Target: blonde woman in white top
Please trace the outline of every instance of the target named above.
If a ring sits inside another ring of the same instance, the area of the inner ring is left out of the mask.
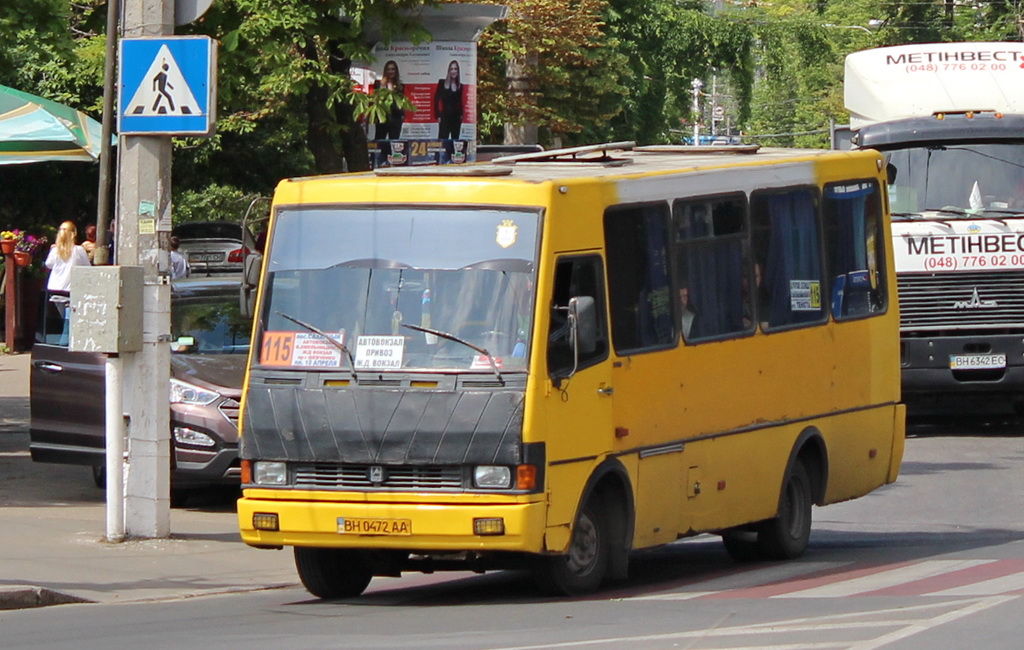
[[[47,291],[55,291],[68,292],[70,288],[71,270],[72,266],[86,266],[90,265],[89,257],[84,248],[76,243],[77,237],[77,229],[74,223],[70,221],[64,221],[60,226],[56,238],[56,242],[51,248],[45,261],[45,266],[51,270],[47,283]]]

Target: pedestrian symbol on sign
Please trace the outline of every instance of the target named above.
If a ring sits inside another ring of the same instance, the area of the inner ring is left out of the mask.
[[[165,116],[178,115],[182,116],[201,115],[202,111],[169,48],[163,44],[132,97],[125,111],[125,116],[151,116],[158,115]]]

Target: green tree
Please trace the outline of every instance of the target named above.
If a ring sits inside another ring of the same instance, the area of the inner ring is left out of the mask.
[[[602,130],[609,119],[618,112],[625,91],[620,76],[626,60],[614,47],[607,35],[603,16],[607,7],[606,0],[498,0],[509,7],[509,17],[485,32],[480,41],[478,94],[480,110],[478,126],[481,139],[490,142],[508,141],[510,129],[538,129],[540,141],[549,145],[557,139],[569,143],[585,140]]]
[[[614,139],[635,140],[642,144],[676,141],[682,120],[701,121],[701,116],[691,114],[691,81],[696,78],[707,82],[716,74],[721,75],[723,87],[728,87],[735,103],[737,120],[745,120],[749,113],[754,68],[752,30],[745,23],[710,16],[702,11],[703,2],[666,0],[610,0],[609,23],[619,51],[629,61],[624,83],[629,92],[623,103],[622,111],[610,122],[610,134]]]

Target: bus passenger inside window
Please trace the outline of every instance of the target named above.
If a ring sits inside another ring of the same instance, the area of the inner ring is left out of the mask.
[[[753,321],[751,317],[752,309],[749,294],[749,256],[747,252],[745,202],[741,196],[677,202],[673,206],[675,265],[679,278],[677,282],[680,314],[684,339],[689,342],[726,336],[751,331]]]

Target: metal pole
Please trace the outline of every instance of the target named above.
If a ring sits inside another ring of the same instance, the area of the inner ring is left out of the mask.
[[[701,120],[700,109],[699,96],[703,83],[700,79],[696,78],[692,80],[693,98],[693,116],[694,121],[693,126],[693,146],[699,145],[700,118]]]
[[[123,541],[125,536],[124,499],[124,433],[122,367],[121,359],[116,355],[109,355],[106,361],[105,370],[106,404],[105,437],[106,449],[106,537],[108,542],[117,543]]]
[[[107,7],[103,103],[98,196],[97,217],[97,232],[96,249],[94,253],[94,264],[103,265],[109,263],[109,230],[111,171],[113,167],[111,142],[113,131],[116,89],[116,62],[117,34],[120,9],[120,0],[108,0]]]

